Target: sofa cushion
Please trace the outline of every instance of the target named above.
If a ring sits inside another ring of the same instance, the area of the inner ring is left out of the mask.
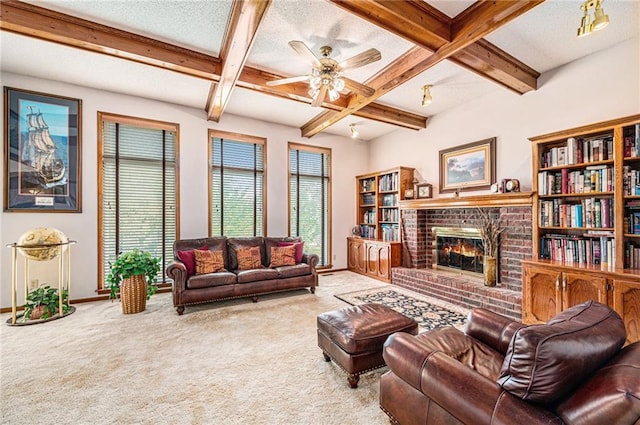
[[[270,262],[269,267],[274,268],[284,266],[291,266],[296,264],[296,250],[295,246],[291,245],[292,246],[275,247],[271,247],[270,254]]]
[[[278,278],[278,274],[275,269],[263,268],[258,269],[246,270],[237,272],[237,283],[246,283],[260,281],[273,280]]]
[[[185,265],[187,272],[187,276],[191,276],[195,274],[195,257],[194,250],[186,250],[182,251],[178,250],[176,253],[177,258]],[[207,250],[207,246],[203,246],[196,249],[198,250]]]
[[[312,273],[312,269],[309,265],[304,263],[300,263],[292,266],[287,266],[277,267],[273,270],[276,270],[278,274],[278,278],[286,278],[304,276],[308,275]]]
[[[230,272],[224,271],[219,272],[207,274],[195,275],[187,279],[186,287],[190,289],[195,289],[213,287],[218,286],[229,285],[237,283],[237,278],[235,274]]]
[[[278,242],[278,247],[285,246],[294,246],[295,248],[295,263],[299,265],[302,261],[303,256],[304,252],[304,242]]]
[[[264,239],[261,237],[247,237],[243,238],[228,238],[228,258],[229,262],[227,265],[227,270],[235,271],[238,270],[238,265],[237,250],[240,249],[254,247],[258,247],[260,250],[261,265],[265,266],[269,264],[266,260],[266,255],[264,252]]]
[[[194,250],[195,258],[195,274],[203,274],[219,272],[224,270],[224,259],[221,250],[210,251],[208,250]]]
[[[240,248],[236,250],[237,266],[237,270],[249,270],[261,268],[262,266],[260,251],[260,247],[251,247],[247,248]]]
[[[618,351],[625,341],[626,335],[624,324],[618,314],[605,305],[591,301],[570,308],[557,315],[545,325],[535,325],[522,328],[515,333],[510,344],[502,366],[501,374],[497,381],[503,389],[524,400],[540,403],[550,403],[559,399],[569,393]]]
[[[296,243],[302,240],[298,237],[264,237],[265,254],[265,260],[264,264],[266,265],[270,264],[271,260],[270,256],[271,248],[279,246],[279,244],[284,242],[287,243]]]

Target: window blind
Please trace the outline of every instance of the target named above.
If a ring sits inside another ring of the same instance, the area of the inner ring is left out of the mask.
[[[264,143],[233,140],[217,137],[212,137],[210,145],[211,168],[211,190],[210,197],[211,225],[210,234],[217,236],[264,236]]]
[[[317,254],[320,258],[319,265],[325,266],[330,264],[330,199],[330,150],[289,145],[289,208],[290,234],[300,237],[305,243],[305,251]]]
[[[162,267],[158,277],[158,282],[164,282],[164,270],[173,259],[172,245],[177,236],[176,139],[176,132],[153,128],[147,128],[105,120],[103,124],[101,157],[102,165],[102,185],[103,203],[100,207],[102,221],[101,236],[102,280],[106,279],[110,266],[120,252],[126,252],[136,248],[148,251],[153,255],[162,259]]]

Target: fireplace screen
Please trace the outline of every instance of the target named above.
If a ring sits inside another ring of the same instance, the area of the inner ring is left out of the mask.
[[[433,257],[434,263],[434,267],[440,269],[452,269],[472,273],[483,274],[483,243],[479,231],[472,228],[457,228],[433,227],[434,241],[434,253]]]

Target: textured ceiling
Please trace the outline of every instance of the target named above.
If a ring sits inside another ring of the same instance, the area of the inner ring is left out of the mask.
[[[246,65],[287,76],[307,74],[310,66],[286,44],[291,40],[302,40],[318,55],[320,46],[329,45],[335,50],[331,56],[341,61],[372,47],[380,50],[383,59],[345,74],[358,81],[365,81],[414,45],[365,21],[328,2],[319,0],[274,0],[261,23]],[[205,80],[117,58],[84,51],[2,31],[0,35],[1,69],[5,71],[66,82],[204,109],[211,82]],[[637,36],[640,30],[639,1],[606,0],[603,5],[612,22],[607,29],[579,39],[574,35],[581,19],[580,2],[548,0],[484,38],[537,71],[542,73]],[[143,0],[114,1],[104,0],[63,0],[30,3],[215,56],[219,55],[232,3],[228,1],[177,0],[173,1]],[[470,99],[506,89],[450,62],[444,61],[381,97],[377,102],[426,116],[431,116],[462,104]],[[235,89],[225,112],[299,127],[323,110],[303,103],[275,97],[243,89]],[[398,128],[351,115],[325,131],[348,136],[348,123],[357,122],[362,139],[369,140]],[[457,15],[474,1],[427,1],[451,18]],[[421,86],[432,83],[433,104],[421,108]],[[63,56],[66,66],[52,67]]]

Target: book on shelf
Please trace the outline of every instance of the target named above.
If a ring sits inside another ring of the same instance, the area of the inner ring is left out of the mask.
[[[540,258],[556,261],[569,264],[585,264],[590,265],[615,264],[615,244],[612,236],[598,235],[590,235],[595,237],[584,237],[572,235],[548,234],[542,236],[540,240]]]

